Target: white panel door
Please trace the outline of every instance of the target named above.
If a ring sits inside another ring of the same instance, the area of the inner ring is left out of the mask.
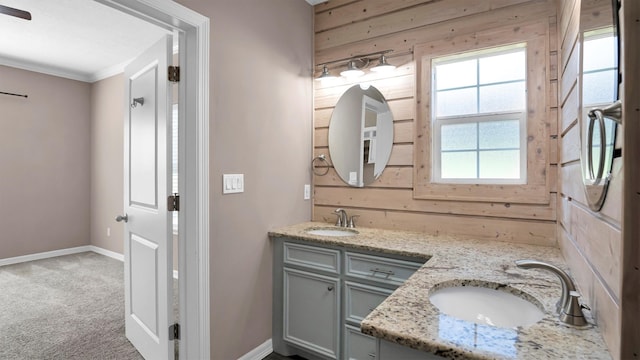
[[[172,246],[171,242],[172,218],[167,208],[167,198],[171,191],[171,89],[167,77],[167,66],[172,63],[172,36],[166,36],[129,64],[125,70],[127,109],[125,119],[124,206],[127,217],[125,228],[125,316],[126,336],[146,360],[167,359],[173,356],[174,341],[169,340],[169,327],[172,323]]]

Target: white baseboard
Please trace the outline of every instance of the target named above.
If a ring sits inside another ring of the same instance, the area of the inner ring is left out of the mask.
[[[273,348],[272,339],[268,339],[267,341],[252,350],[239,358],[238,360],[261,360],[273,352]]]
[[[102,248],[95,246],[91,245],[89,246],[90,250],[90,251],[115,259],[115,260],[124,261],[124,255],[119,253],[115,252]]]
[[[55,257],[73,254],[84,252],[92,251],[91,246],[87,245],[88,246],[81,246],[77,247],[44,252],[9,258],[4,259],[0,259],[0,266],[15,264],[20,263],[37,260]]]
[[[91,251],[120,261],[124,261],[124,255],[122,254],[92,245],[87,245],[78,247],[57,250],[32,254],[4,259],[0,259],[0,266],[9,265],[31,261],[67,255]],[[173,278],[178,280],[178,271],[173,269]]]

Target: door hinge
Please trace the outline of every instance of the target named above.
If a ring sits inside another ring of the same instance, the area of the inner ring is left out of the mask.
[[[180,67],[178,66],[169,66],[168,69],[168,80],[171,82],[179,82],[180,80]]]
[[[180,325],[176,323],[170,326],[169,327],[169,340],[179,340],[180,338]]]
[[[174,193],[174,194],[169,196],[168,199],[167,207],[169,212],[175,211],[179,211],[179,203],[180,197],[178,193]]]

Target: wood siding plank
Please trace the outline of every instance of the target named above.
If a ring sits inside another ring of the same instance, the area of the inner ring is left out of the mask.
[[[387,166],[379,178],[367,186],[367,188],[401,188],[412,189],[412,169],[408,167],[399,167]],[[322,186],[343,187],[347,187],[346,183],[339,178],[334,168],[330,168],[328,173],[324,176],[314,175],[314,185],[317,185],[316,190]],[[316,170],[321,173],[325,171]],[[354,191],[354,189],[350,189],[350,191]],[[314,198],[314,205],[316,202]]]
[[[404,212],[385,210],[355,209],[346,209],[351,214],[360,215],[358,222],[360,226],[367,227],[403,230],[410,231],[417,231],[436,236],[440,234],[455,235],[464,238],[479,239],[548,246],[556,246],[555,234],[556,222],[551,221],[516,220],[480,217],[440,214]],[[331,223],[335,221],[335,217],[332,213],[336,207],[326,206],[315,206],[313,220],[323,222]]]
[[[406,0],[400,1],[378,0],[371,0],[364,2],[360,1],[351,3],[340,7],[318,13],[315,17],[315,21],[314,28],[316,33],[341,26],[365,20],[390,13],[407,8],[435,1],[437,0]]]
[[[610,288],[615,299],[618,299],[620,295],[620,287],[621,233],[620,229],[613,226],[605,221],[593,221],[596,214],[572,201],[571,217],[570,222],[570,233],[575,241],[576,245],[593,266],[595,272],[599,274],[605,284]]]
[[[384,210],[412,211],[430,213],[441,213],[445,208],[447,213],[456,214],[506,218],[535,219],[555,221],[556,217],[556,202],[554,194],[549,204],[537,205],[511,203],[458,201],[454,202],[436,201],[414,201],[411,189],[378,189],[364,188],[360,189],[344,188],[329,188],[317,187],[315,193],[317,205],[321,205]]]
[[[555,14],[555,6],[552,0],[536,1],[526,3],[520,6],[508,7],[494,10],[490,12],[471,16],[458,17],[448,21],[422,27],[408,31],[399,32],[377,37],[371,37],[366,34],[356,42],[349,44],[321,49],[316,49],[315,58],[317,64],[361,54],[365,54],[382,49],[392,49],[396,52],[411,51],[415,45],[461,34],[472,34],[477,31],[494,28],[498,25],[502,26],[513,25],[515,30],[521,25],[530,22],[536,22]]]
[[[316,51],[356,42],[364,38],[376,37],[405,31],[438,23],[446,22],[453,19],[459,18],[462,13],[465,17],[473,15],[490,16],[487,11],[504,8],[526,2],[529,0],[487,0],[481,1],[455,0],[427,2],[404,10],[387,13],[383,16],[371,18],[364,21],[355,21],[340,27],[316,33],[315,40]],[[530,0],[531,3],[537,0]]]

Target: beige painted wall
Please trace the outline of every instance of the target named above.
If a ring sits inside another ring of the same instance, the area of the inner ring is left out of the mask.
[[[0,210],[0,259],[85,245],[89,245],[90,177],[89,169],[90,155],[89,133],[90,125],[90,84],[8,67],[0,65],[0,91],[27,94],[28,98],[0,95],[0,184],[2,203]]]
[[[301,0],[243,0],[206,2],[194,0],[179,0],[182,4],[210,18],[211,26],[210,115],[210,176],[211,226],[210,230],[211,308],[211,359],[236,359],[271,338],[272,251],[267,231],[275,227],[310,220],[310,202],[303,200],[303,185],[310,182],[312,107],[312,8]],[[222,173],[245,173],[245,193],[222,195]]]
[[[120,74],[91,84],[91,244],[123,255],[123,224],[115,222],[114,217],[122,212],[123,206],[123,177],[124,95],[124,76]],[[110,228],[110,235],[107,235],[107,228]]]

